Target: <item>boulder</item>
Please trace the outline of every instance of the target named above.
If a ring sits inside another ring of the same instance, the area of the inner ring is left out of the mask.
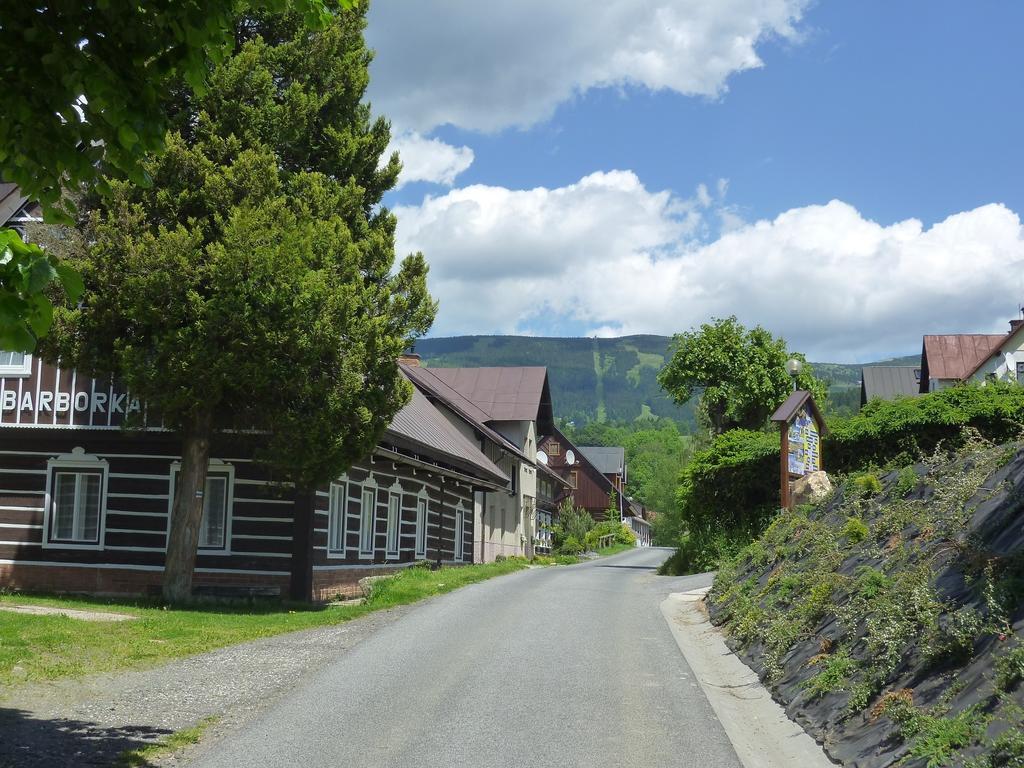
[[[794,507],[806,504],[815,504],[827,498],[833,490],[833,485],[825,471],[819,470],[810,473],[800,478],[793,483],[791,493],[791,502]]]

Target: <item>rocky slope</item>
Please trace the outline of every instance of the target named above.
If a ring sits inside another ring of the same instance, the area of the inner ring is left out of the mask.
[[[828,502],[779,515],[764,535],[720,571],[708,603],[713,622],[725,626],[733,649],[766,681],[776,698],[841,764],[863,768],[887,766],[1024,766],[1024,445],[996,446],[975,443],[959,456],[934,458],[881,476],[866,474],[846,479]]]

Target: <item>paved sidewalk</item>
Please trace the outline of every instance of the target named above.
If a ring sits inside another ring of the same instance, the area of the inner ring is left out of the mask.
[[[756,675],[726,645],[720,631],[711,624],[701,602],[710,588],[705,587],[670,595],[661,605],[662,611],[685,658],[693,670],[745,768],[834,768],[835,764],[827,757],[821,747],[797,724],[788,718],[783,708],[773,700]]]

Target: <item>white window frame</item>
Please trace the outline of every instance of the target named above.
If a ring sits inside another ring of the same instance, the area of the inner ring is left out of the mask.
[[[396,482],[389,490],[387,514],[386,541],[386,557],[390,559],[399,557],[401,549],[402,498],[403,490],[400,484]]]
[[[376,542],[377,498],[377,485],[371,476],[361,485],[360,496],[359,557],[372,557],[376,548]],[[366,498],[368,494],[372,494],[372,502],[367,510]]]
[[[429,515],[429,497],[422,492],[417,496],[416,517],[415,542],[415,557],[419,559],[425,559],[427,550]]]
[[[234,466],[219,459],[211,458],[208,463],[207,476],[214,475],[223,475],[227,477],[227,484],[225,498],[225,518],[224,535],[225,539],[223,547],[198,547],[198,554],[205,555],[227,556],[232,554],[232,530],[235,472]],[[169,536],[178,476],[181,470],[181,461],[172,462],[170,473],[167,525],[167,535]],[[204,484],[204,498],[206,492]]]
[[[7,377],[21,378],[30,377],[33,364],[33,356],[30,354],[25,354],[22,363],[16,365],[12,364],[6,365],[0,363],[0,376]],[[3,350],[1,351],[9,352],[9,350]]]
[[[70,454],[61,454],[48,460],[44,505],[44,534],[42,545],[44,549],[102,550],[104,546],[105,534],[107,490],[109,475],[109,463],[91,454],[86,454],[83,448],[75,447]],[[56,522],[55,508],[56,500],[54,496],[56,489],[55,477],[58,473],[65,474],[89,473],[101,475],[98,513],[99,517],[96,542],[79,542],[53,539],[52,530]]]
[[[340,481],[330,483],[329,490],[327,541],[327,557],[332,558],[344,558],[347,552],[348,516],[348,483]],[[337,537],[335,533],[340,533],[340,548],[332,546]],[[336,531],[338,525],[342,526],[340,532]],[[340,498],[340,510],[337,506]]]
[[[455,524],[455,533],[454,550],[453,554],[455,561],[460,562],[464,560],[465,552],[464,542],[465,526],[465,519],[466,511],[463,507],[460,501],[456,509]]]

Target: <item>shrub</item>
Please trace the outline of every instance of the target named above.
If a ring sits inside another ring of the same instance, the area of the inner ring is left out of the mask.
[[[999,689],[1005,691],[1010,691],[1024,679],[1024,645],[1019,645],[1011,651],[997,660],[995,665],[996,675],[996,684]]]
[[[559,553],[567,555],[578,555],[584,553],[584,545],[574,536],[570,536],[565,539],[559,548]]]
[[[841,532],[851,543],[857,543],[862,541],[868,537],[869,533],[869,529],[865,522],[858,517],[854,516],[849,516]]]
[[[893,492],[895,497],[904,497],[917,487],[919,480],[917,473],[913,466],[906,466],[900,470]]]
[[[874,473],[867,472],[854,477],[852,483],[854,492],[861,497],[864,498],[875,496],[882,492],[882,486],[880,480]]]

